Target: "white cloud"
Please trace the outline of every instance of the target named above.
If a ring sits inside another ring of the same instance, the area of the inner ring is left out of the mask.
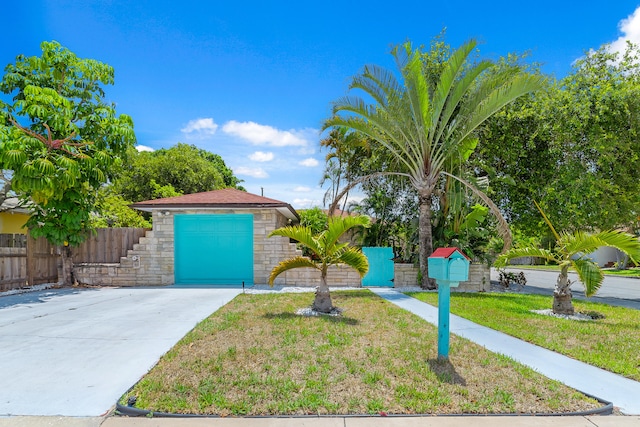
[[[264,145],[277,147],[294,146],[306,146],[308,141],[301,132],[297,132],[293,130],[289,131],[283,131],[267,125],[263,125],[253,122],[238,122],[233,120],[226,123],[222,129],[224,132],[246,140],[255,145]]]
[[[142,151],[151,152],[156,151],[152,148],[144,145],[136,145],[135,147],[138,152],[144,152]]]
[[[616,40],[611,43],[609,49],[613,52],[625,53],[626,48],[626,41],[628,40],[636,44],[640,43],[640,6],[630,15],[619,22],[618,27],[622,35]]]
[[[306,186],[297,186],[292,190],[295,192],[310,192],[311,190],[311,188]]]
[[[307,159],[300,161],[299,164],[306,167],[314,167],[318,166],[319,162],[316,159],[312,158],[307,158]]]
[[[271,152],[264,152],[258,151],[249,155],[249,159],[253,161],[260,162],[268,162],[274,159],[274,154]]]
[[[315,206],[317,206],[317,201],[315,201],[311,199],[303,198],[297,198],[293,200],[292,205],[295,209],[302,209],[311,208]]]
[[[185,127],[180,131],[189,136],[193,136],[204,137],[212,135],[217,131],[218,125],[214,122],[212,118],[199,118],[194,120],[190,120]]]
[[[269,176],[266,171],[261,168],[251,168],[242,166],[233,169],[234,174],[239,175],[244,175],[249,176],[255,178],[268,178]]]

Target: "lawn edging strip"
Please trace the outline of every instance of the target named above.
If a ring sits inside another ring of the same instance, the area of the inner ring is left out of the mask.
[[[482,417],[489,416],[573,416],[613,415],[613,403],[585,393],[579,392],[585,395],[596,400],[604,405],[602,407],[586,411],[582,411],[563,413],[494,413],[472,414],[391,414],[384,413],[374,414],[352,414],[306,415],[260,415],[241,417],[236,418],[334,418],[339,417],[350,418],[373,417],[417,417],[440,416],[444,417],[457,416],[478,416]],[[123,405],[118,402],[116,405],[115,414],[120,416],[131,417],[183,418],[234,418],[233,416],[206,415],[196,414],[185,414],[158,412]]]

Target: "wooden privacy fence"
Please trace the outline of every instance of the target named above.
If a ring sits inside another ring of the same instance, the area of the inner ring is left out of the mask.
[[[0,291],[4,291],[23,286],[26,281],[26,248],[22,247],[0,247]]]
[[[8,234],[0,234],[0,291],[4,291],[39,284],[56,282],[58,278],[58,265],[59,255],[55,247],[43,238],[33,239],[26,235]],[[127,251],[145,235],[147,229],[141,228],[109,228],[105,229],[99,229],[78,247],[70,248],[74,263],[118,263],[122,257],[127,255]]]
[[[134,244],[138,243],[140,238],[145,236],[147,229],[141,228],[103,228],[95,230],[93,234],[79,246],[71,249],[72,256],[74,263],[116,263],[120,262],[120,258],[126,256],[128,250],[132,249]]]

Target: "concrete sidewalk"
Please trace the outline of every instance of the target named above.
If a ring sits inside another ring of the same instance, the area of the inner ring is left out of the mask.
[[[630,415],[640,415],[640,383],[534,345],[494,330],[484,327],[452,314],[450,318],[450,332],[474,342],[494,352],[503,354],[527,366],[548,377],[559,381],[580,391],[610,402],[625,414]],[[437,326],[438,308],[430,305],[391,289],[371,289],[371,291],[404,309],[413,313]]]
[[[484,427],[640,427],[640,416],[568,416],[548,417],[526,416],[436,416],[432,417],[337,417],[315,418],[130,418],[122,417],[88,418],[36,417],[22,417],[0,418],[0,427],[38,427],[42,426],[53,427],[460,427],[465,426]]]

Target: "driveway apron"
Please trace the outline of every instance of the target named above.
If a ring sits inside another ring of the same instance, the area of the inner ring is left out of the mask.
[[[64,289],[0,297],[0,415],[38,415],[99,416],[109,411],[119,397],[133,385],[181,338],[199,322],[234,298],[241,290],[235,289],[118,288]]]

